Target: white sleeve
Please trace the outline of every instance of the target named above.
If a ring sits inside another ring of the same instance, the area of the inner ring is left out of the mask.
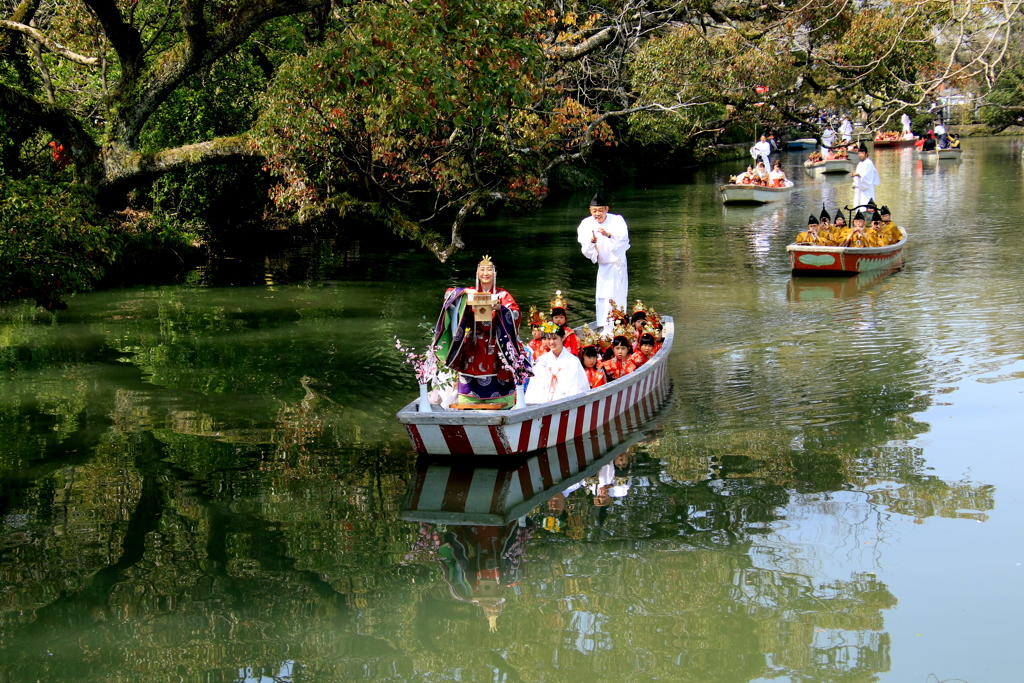
[[[596,244],[591,241],[592,231],[587,224],[587,219],[583,220],[577,230],[577,234],[578,240],[581,246],[581,252],[594,263],[598,263],[598,249]]]

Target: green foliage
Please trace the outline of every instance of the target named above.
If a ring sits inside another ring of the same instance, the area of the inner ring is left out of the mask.
[[[266,106],[257,128],[258,145],[268,158],[268,168],[282,179],[272,194],[279,206],[298,211],[302,217],[375,205],[371,211],[400,231],[428,242],[438,238],[404,219],[408,211],[425,215],[450,213],[467,203],[475,205],[492,192],[502,192],[514,201],[535,202],[543,193],[529,136],[534,133],[533,121],[518,120],[516,112],[530,105],[542,55],[531,28],[540,15],[526,2],[515,0],[498,3],[470,0],[443,3],[417,0],[396,6],[362,5],[355,8],[348,29],[331,34],[323,47],[283,65],[265,101]]]
[[[98,215],[92,191],[77,184],[49,183],[34,179],[19,181],[0,179],[0,267],[7,275],[0,283],[0,300],[5,301],[25,297],[34,297],[39,305],[49,309],[64,308],[63,299],[70,294],[91,288],[94,281],[102,275],[104,266],[117,255],[118,240],[113,237],[105,220]]]
[[[988,104],[981,109],[980,116],[982,122],[998,131],[1014,125],[1024,125],[1024,60],[1020,48],[1024,47],[1024,41],[1017,41],[1017,49],[1013,51],[1010,62],[997,79],[987,97]]]
[[[726,32],[708,34],[690,26],[670,32],[666,37],[650,39],[639,51],[631,66],[632,85],[641,103],[655,102],[682,107],[670,113],[656,110],[635,113],[629,119],[631,135],[645,144],[660,143],[683,147],[696,136],[710,131],[720,132],[727,126],[762,124],[778,120],[777,110],[759,103],[767,101],[766,94],[756,92],[757,86],[767,87],[769,93],[779,90],[790,76],[789,64],[775,51],[754,49],[736,33]]]

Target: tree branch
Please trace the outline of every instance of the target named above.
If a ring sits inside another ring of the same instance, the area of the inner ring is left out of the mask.
[[[76,53],[50,39],[36,28],[13,21],[0,19],[0,28],[21,33],[28,36],[54,53],[71,61],[88,66],[92,66],[98,63],[98,57],[87,57]]]

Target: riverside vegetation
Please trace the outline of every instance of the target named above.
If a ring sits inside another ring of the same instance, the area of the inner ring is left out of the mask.
[[[818,108],[859,111],[873,130],[888,127],[903,111],[925,115],[940,89],[953,86],[987,97],[980,115],[997,127],[1019,123],[1021,2],[958,3],[950,0],[845,1],[807,0],[790,6],[711,0],[697,4],[659,0],[580,2],[517,0],[166,0],[152,3],[123,0],[0,0],[0,261],[7,275],[0,285],[0,300],[29,297],[48,309],[60,308],[69,294],[89,288],[108,268],[132,259],[153,265],[168,254],[199,250],[241,225],[284,224],[344,232],[356,225],[384,225],[445,261],[461,248],[468,219],[497,204],[529,212],[545,199],[552,185],[596,182],[590,158],[706,156],[720,143],[748,139],[753,129],[807,123]]]

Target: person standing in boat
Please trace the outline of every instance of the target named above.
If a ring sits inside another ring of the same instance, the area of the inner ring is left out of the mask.
[[[770,155],[772,151],[771,144],[766,136],[762,135],[757,143],[752,147],[751,152],[755,162],[759,160],[764,163],[765,167],[770,167]]]
[[[839,132],[841,135],[841,141],[844,143],[852,142],[853,138],[853,125],[847,116],[843,116],[841,122]]]
[[[901,116],[902,131],[904,139],[908,139],[913,137],[912,128],[912,122],[910,117],[905,111]]]
[[[862,141],[858,149],[859,162],[854,173],[852,173],[854,194],[854,206],[859,207],[868,204],[875,196],[876,187],[880,184],[880,177],[872,161],[869,157],[867,148]]]
[[[622,216],[609,213],[608,202],[601,193],[597,192],[590,201],[590,216],[584,219],[577,228],[577,235],[583,255],[599,265],[595,295],[597,323],[606,329],[609,325],[608,319],[611,312],[610,300],[621,302],[627,301],[628,287],[628,277],[626,252],[630,247],[627,224]]]
[[[585,370],[578,357],[569,352],[564,345],[565,330],[553,322],[546,322],[543,327],[544,338],[550,341],[550,351],[540,357],[533,367],[533,374],[526,391],[525,398],[527,404],[543,404],[587,391],[591,388]]]
[[[505,409],[513,407],[515,400],[516,379],[522,381],[529,373],[530,359],[519,339],[520,309],[511,294],[496,285],[496,268],[488,255],[478,263],[475,288],[451,288],[447,290],[441,314],[436,325],[433,344],[439,362],[458,373],[457,403],[451,407],[459,409]]]
[[[828,123],[821,136],[821,154],[823,159],[828,159],[836,142],[837,134],[831,123]]]

